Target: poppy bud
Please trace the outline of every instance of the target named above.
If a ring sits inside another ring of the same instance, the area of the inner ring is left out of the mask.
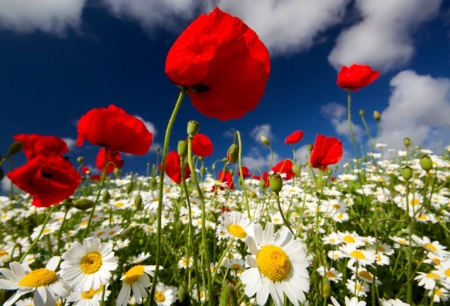
[[[191,137],[195,136],[198,132],[200,127],[200,124],[196,121],[192,120],[188,122],[187,129],[187,134]]]
[[[374,111],[373,116],[374,120],[379,121],[380,121],[381,117],[381,115],[378,111]]]
[[[125,190],[127,194],[129,194],[133,191],[134,187],[134,185],[133,181],[130,181],[127,185]]]
[[[188,298],[187,285],[185,282],[184,284],[180,284],[178,288],[178,299],[181,303]]]
[[[269,176],[269,184],[272,191],[278,195],[279,193],[282,189],[283,185],[283,181],[281,176],[277,173],[273,173],[273,174]]]
[[[261,138],[260,138],[262,143],[267,146],[270,146],[270,142],[268,138],[265,136],[261,136]]]
[[[140,210],[142,207],[142,198],[140,193],[138,193],[135,198],[134,200],[134,204],[136,208],[136,210]]]
[[[234,169],[229,169],[228,173],[229,172],[233,177],[234,173]]]
[[[297,164],[292,164],[292,172],[298,177],[299,177],[301,173],[301,169],[299,165]]]
[[[203,176],[205,172],[205,166],[202,164],[200,168],[200,175]]]
[[[0,168],[0,182],[4,177],[4,172],[2,168]]]
[[[81,156],[77,158],[77,162],[80,164],[83,164],[84,162],[84,157]]]
[[[413,169],[408,166],[406,166],[401,169],[401,174],[404,180],[408,181],[412,178],[413,174]]]
[[[313,145],[312,144],[308,144],[307,147],[307,148],[310,153],[313,149]]]
[[[151,190],[155,190],[157,186],[156,178],[153,176],[152,177],[150,180],[150,188]]]
[[[114,168],[114,176],[115,174],[116,178],[120,178],[121,176],[122,170],[119,168]]]
[[[429,155],[423,155],[420,159],[420,164],[423,170],[427,171],[427,172],[431,170],[433,166],[433,164],[432,160]]]
[[[7,156],[9,156],[8,157],[16,154],[23,150],[24,143],[21,141],[16,141],[9,145]]]
[[[266,189],[266,184],[264,180],[264,179],[261,178],[259,183],[259,187],[261,191],[265,191]]]
[[[179,156],[183,158],[187,156],[187,144],[185,140],[180,140],[178,143],[177,151],[179,155]]]
[[[83,211],[91,208],[94,206],[94,202],[93,201],[88,199],[82,198],[83,199],[78,199],[73,202],[73,206],[78,209]]]
[[[103,194],[102,195],[102,202],[106,204],[107,203],[108,203],[111,197],[111,196],[108,190],[104,190]]]
[[[228,160],[233,164],[234,164],[238,161],[239,155],[239,149],[238,145],[234,144],[232,144],[229,149],[228,152]]]
[[[215,170],[216,167],[214,162],[211,167],[212,170]],[[228,160],[229,159],[225,160],[228,161]]]
[[[360,117],[361,116],[364,116],[365,115],[365,111],[361,109],[359,112]]]
[[[404,142],[405,147],[409,147],[411,145],[411,141],[410,138],[404,138],[403,142]]]
[[[327,277],[323,277],[319,283],[319,292],[322,297],[322,298],[326,299],[330,296],[331,292],[331,287],[329,279]]]
[[[223,158],[222,161],[224,163],[228,163],[230,161],[229,158]],[[214,170],[214,169],[213,168],[213,170]]]

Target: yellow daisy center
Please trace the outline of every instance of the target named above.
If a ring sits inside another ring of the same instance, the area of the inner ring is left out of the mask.
[[[124,282],[130,285],[137,281],[139,277],[143,275],[144,273],[144,267],[140,265],[139,265],[132,268],[126,273],[124,278]]]
[[[126,205],[122,202],[120,201],[118,202],[117,202],[113,205],[117,207],[122,207]]]
[[[438,279],[441,277],[437,274],[433,273],[428,273],[427,276],[427,278],[434,279]]]
[[[3,256],[8,254],[9,253],[5,250],[0,250],[0,256]]]
[[[161,292],[156,292],[155,295],[155,300],[158,302],[163,302],[165,301],[165,297],[163,293]]]
[[[410,201],[410,205],[415,206],[419,205],[420,202],[419,199],[415,198],[411,200]]]
[[[233,225],[229,225],[228,228],[229,233],[238,238],[245,238],[247,235],[245,231],[240,225],[236,224],[231,224]]]
[[[437,265],[440,265],[441,262],[439,258],[436,257],[431,260]],[[450,270],[447,271],[449,271],[447,275],[446,273],[446,275],[450,276]]]
[[[328,240],[332,243],[335,243],[337,241],[333,238],[331,238]]]
[[[90,290],[86,292],[82,292],[81,295],[82,298],[85,299],[92,299],[94,296],[96,292],[91,288],[90,289]]]
[[[86,254],[82,259],[80,265],[81,271],[85,274],[92,274],[97,272],[102,266],[102,259],[101,255],[97,252],[93,252]]]
[[[383,252],[387,251],[386,250],[384,247],[380,246],[378,246],[378,251]]]
[[[434,291],[434,295],[443,296],[443,292],[441,290],[436,288]]]
[[[423,220],[427,220],[428,218],[426,215],[422,214],[420,214],[418,218],[418,219]]]
[[[329,271],[326,271],[325,275],[329,278],[336,278],[336,276],[333,272]]]
[[[47,286],[51,284],[57,282],[58,278],[57,274],[53,271],[49,270],[45,268],[41,268],[41,269],[34,270],[21,279],[21,281],[17,284],[20,286],[33,287],[35,288],[43,286]]]
[[[291,263],[289,258],[287,255],[280,247],[272,245],[266,245],[261,248],[256,255],[256,259],[258,266],[259,271],[267,278],[274,282],[279,281],[286,279],[290,272],[291,268]]]
[[[351,256],[357,259],[362,260],[360,259],[365,259],[366,257],[363,252],[362,252],[358,250],[354,250],[356,251],[352,251],[350,254],[350,256]]]
[[[347,236],[344,236],[343,241],[347,243],[354,243],[357,241],[354,239],[355,238],[349,235],[345,235]]]
[[[342,207],[338,204],[334,204],[331,206],[335,209],[339,209]]]
[[[424,247],[428,250],[433,252],[437,252],[437,248],[433,245],[428,243],[423,245],[425,246]]]
[[[362,277],[364,279],[372,281],[372,275],[367,271],[361,271],[357,273],[361,276],[359,277]]]
[[[232,264],[231,267],[231,269],[240,269],[241,267],[241,265],[234,263],[236,264]]]
[[[43,233],[44,234],[49,234],[47,233],[51,232],[51,228],[44,228]]]
[[[450,277],[450,269],[448,269],[444,271],[444,274],[448,277]]]

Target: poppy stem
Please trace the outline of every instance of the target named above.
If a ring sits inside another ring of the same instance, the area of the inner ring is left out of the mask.
[[[353,146],[355,154],[356,164],[356,166],[358,170],[358,176],[361,183],[361,174],[359,170],[359,158],[356,144],[352,126],[351,113],[351,91],[349,88],[348,93],[348,116],[349,128]]]
[[[159,184],[158,203],[157,214],[157,239],[156,262],[156,266],[153,279],[151,295],[150,296],[150,305],[154,305],[154,297],[158,276],[160,264],[162,248],[161,244],[162,236],[162,209],[163,203],[164,183],[165,165],[168,153],[168,150],[171,132],[175,119],[180,108],[186,92],[186,88],[183,87],[181,90],[173,111],[170,118],[166,129],[163,150],[161,165],[160,177]]]

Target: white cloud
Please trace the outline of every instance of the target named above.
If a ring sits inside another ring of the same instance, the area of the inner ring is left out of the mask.
[[[256,142],[261,143],[261,136],[265,136],[266,137],[270,140],[274,139],[274,136],[272,132],[271,133],[271,128],[270,124],[264,124],[262,125],[258,125],[254,127],[250,133],[250,135]]]
[[[145,121],[142,117],[135,115],[134,117],[138,119],[144,123],[149,132],[151,132],[153,135],[154,138],[157,134],[157,131],[154,124],[153,123],[149,121]]]
[[[9,194],[11,186],[11,182],[9,178],[6,176],[6,172],[5,175],[5,177],[1,180],[0,185],[0,194]],[[13,192],[16,193],[17,193],[18,189],[13,183]]]
[[[82,10],[86,0],[42,0],[37,1],[21,0],[4,0],[0,2],[0,27],[22,33],[30,33],[38,30],[49,33],[55,34],[61,36],[65,34],[68,28],[72,28],[77,29],[81,22]]]
[[[337,39],[337,43],[328,58],[331,65],[337,69],[344,65],[350,65],[354,63],[366,64],[371,65],[374,69],[384,71],[400,67],[408,63],[414,54],[414,48],[412,36],[417,29],[425,22],[431,20],[438,12],[442,0],[392,0],[388,1],[372,0],[356,0],[355,7],[360,13],[362,21],[342,32]]]
[[[399,73],[391,80],[390,85],[394,88],[389,100],[389,106],[381,113],[381,122],[382,130],[378,142],[387,144],[391,148],[403,148],[403,139],[408,136],[413,141],[413,145],[425,145],[426,147],[435,151],[442,151],[443,147],[450,142],[450,79],[446,78],[434,78],[428,75],[419,75],[410,69]]]
[[[76,140],[72,138],[66,137],[67,138],[62,138],[62,139],[67,145],[69,149],[69,151],[73,150],[77,148],[76,144]]]
[[[349,126],[349,122],[347,118],[347,108],[335,102],[330,103],[325,105],[321,107],[321,112],[326,118],[330,120],[337,134],[341,136],[344,136],[350,140],[351,138]],[[362,127],[354,123],[354,120],[352,120],[353,124],[352,127],[356,142],[361,142],[363,137],[363,131]]]
[[[232,127],[231,128],[224,132],[223,135],[224,138],[234,138],[236,131],[236,129]]]
[[[297,164],[300,161],[302,163],[309,161],[309,157],[310,153],[308,149],[308,145],[304,145],[295,151],[296,161]]]
[[[246,155],[247,156],[242,157],[242,164],[247,167],[251,170],[257,169],[258,168],[262,170],[260,171],[266,171],[269,169],[270,165],[271,158],[271,154],[269,153],[266,155],[262,155],[259,149],[254,147],[249,150],[251,151]],[[274,151],[273,165],[275,165],[280,159],[279,155],[275,152]]]

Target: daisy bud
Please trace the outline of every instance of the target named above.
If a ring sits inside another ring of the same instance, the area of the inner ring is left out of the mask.
[[[73,206],[78,209],[83,211],[91,208],[94,206],[94,202],[93,201],[88,199],[82,198],[83,199],[78,199],[73,202]]]
[[[411,145],[411,141],[410,138],[404,138],[403,142],[404,142],[405,147],[409,147]]]
[[[361,116],[364,116],[365,115],[365,111],[361,109],[359,112],[360,117]]]
[[[272,191],[278,195],[279,193],[282,189],[283,185],[283,181],[281,176],[277,173],[273,173],[273,174],[269,176],[269,184]]]
[[[413,169],[408,166],[406,166],[401,169],[401,174],[404,180],[408,181],[412,178],[413,174]]]
[[[327,168],[327,175],[331,176],[333,172],[334,171],[330,168]]]
[[[234,164],[238,161],[239,155],[239,149],[238,145],[234,144],[232,144],[229,149],[228,152],[227,157],[228,155],[228,161]]]
[[[292,172],[298,177],[299,177],[301,173],[301,169],[299,165],[295,164],[292,164]]]
[[[187,142],[184,140],[180,140],[178,143],[177,151],[180,157],[183,158],[187,156]]]
[[[268,138],[265,136],[261,136],[261,138],[260,138],[262,143],[267,146],[270,146],[270,142]]]
[[[102,202],[106,204],[107,203],[108,203],[111,198],[111,196],[108,190],[104,190],[103,194],[102,195]]]
[[[433,166],[433,164],[432,160],[429,155],[423,155],[420,159],[420,164],[423,170],[427,171],[427,172],[431,170]]]
[[[77,162],[80,164],[83,164],[84,162],[84,157],[81,156],[77,158]]]
[[[380,121],[381,117],[381,115],[378,111],[374,111],[373,116],[374,120],[379,121]]]
[[[191,137],[195,136],[198,132],[200,127],[200,124],[196,121],[192,120],[188,122],[187,129],[187,134]]]
[[[331,287],[329,279],[327,277],[323,277],[319,283],[319,292],[322,297],[322,298],[326,299],[330,296],[331,292]]]
[[[22,141],[16,141],[9,145],[7,156],[8,157],[14,155],[22,151],[24,144]]]

